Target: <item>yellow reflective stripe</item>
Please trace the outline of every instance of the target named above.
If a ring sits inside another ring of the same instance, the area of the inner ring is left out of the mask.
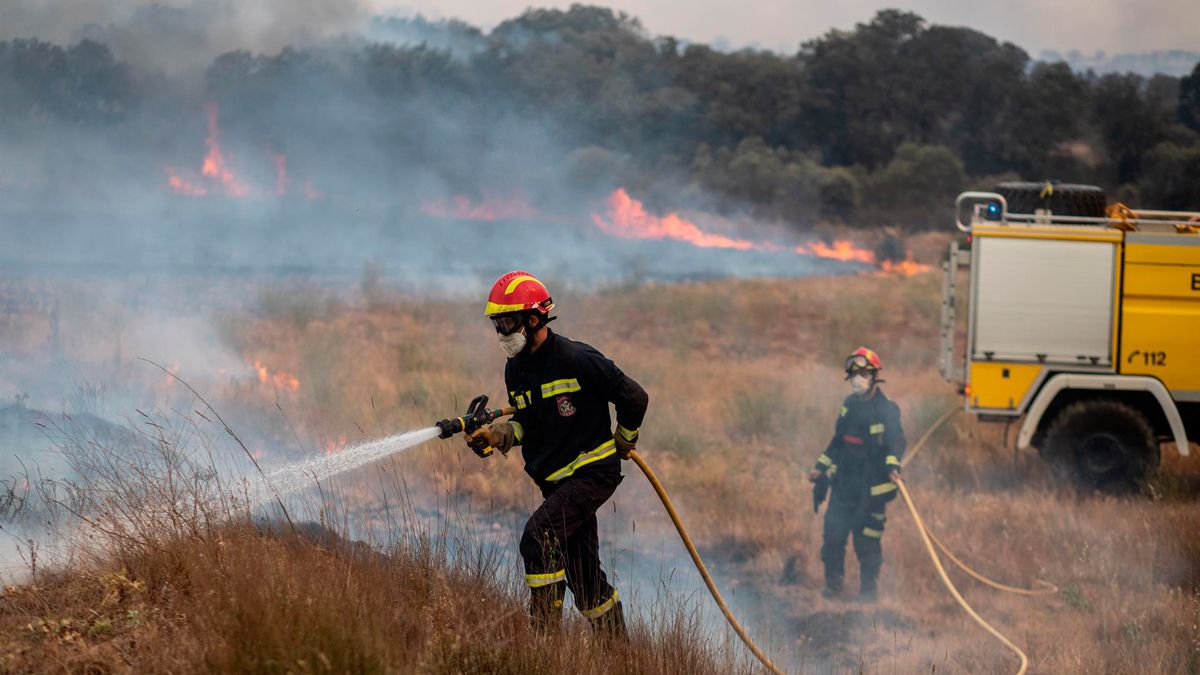
[[[894,455],[888,455],[886,458],[886,464],[890,466],[901,466],[899,459]]]
[[[878,434],[884,433],[885,425],[881,423],[873,424],[869,427],[869,433],[873,435]]]
[[[565,570],[560,570],[555,572],[543,574],[526,574],[526,582],[529,587],[533,588],[545,586],[560,582],[566,580]]]
[[[485,311],[485,315],[489,316],[511,312],[522,311],[526,309],[525,305],[521,304],[498,304],[489,301],[486,305]]]
[[[878,496],[894,491],[898,488],[895,483],[888,482],[880,484],[871,487],[870,492],[871,496]]]
[[[817,458],[817,463],[824,466],[828,467],[833,465],[832,460],[827,454],[823,453]]]
[[[862,531],[863,535],[874,538],[882,538],[882,531],[869,528],[864,528]]]
[[[639,434],[639,429],[630,430],[618,425],[616,429],[618,434],[625,440],[631,442],[637,439]]]
[[[542,398],[548,398],[552,396],[580,391],[581,388],[577,379],[572,378],[568,379],[562,379],[540,385]]]
[[[509,392],[515,406],[519,409],[523,409],[529,406],[528,404],[526,396],[514,391]]]
[[[828,470],[828,475],[832,477],[836,473],[838,468],[836,464],[832,464]]]
[[[886,520],[886,513],[872,513],[871,516],[882,522]]]
[[[594,608],[580,611],[584,617],[588,619],[595,619],[601,616],[614,607],[618,600],[618,593],[615,588],[612,595],[608,600]]]
[[[524,434],[524,430],[522,424],[514,420],[510,422],[513,428],[515,440],[518,442],[522,441]]]
[[[613,455],[616,451],[615,442],[610,439],[596,448],[590,451],[581,454],[569,464],[547,476],[546,480],[550,482],[556,482],[570,476],[577,470],[588,464],[601,460]]]
[[[526,275],[521,275],[512,279],[507,286],[505,291],[505,295],[509,295],[522,283],[526,281],[533,281],[539,283],[537,279],[532,276]]]
[[[840,412],[839,416],[844,416],[848,413],[848,409],[846,406],[842,406],[840,410]]]

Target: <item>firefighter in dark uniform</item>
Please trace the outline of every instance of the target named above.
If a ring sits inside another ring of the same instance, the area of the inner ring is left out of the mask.
[[[625,638],[625,622],[617,590],[610,583],[600,563],[596,513],[622,481],[620,458],[628,458],[635,445],[648,402],[646,391],[595,348],[554,333],[548,327],[554,305],[546,287],[530,273],[516,270],[497,279],[485,308],[507,357],[505,379],[510,405],[518,409],[509,421],[496,423],[475,433],[468,443],[481,455],[493,447],[504,453],[520,444],[526,469],[545,499],[526,524],[519,546],[530,591],[530,616],[535,629],[551,632],[560,627],[565,588],[570,588],[576,606],[601,635]],[[608,404],[615,405],[617,426],[614,433]]]
[[[865,347],[860,347],[845,362],[846,377],[854,391],[844,400],[835,428],[835,433],[827,448],[818,458],[809,478],[814,484],[814,510],[818,509],[827,492],[831,492],[825,518],[821,554],[825,575],[825,597],[834,597],[842,592],[846,539],[851,536],[860,568],[860,599],[872,602],[877,596],[877,582],[882,563],[881,541],[886,519],[886,504],[896,497],[901,458],[906,447],[897,404],[887,398],[879,387],[882,364],[878,354]]]

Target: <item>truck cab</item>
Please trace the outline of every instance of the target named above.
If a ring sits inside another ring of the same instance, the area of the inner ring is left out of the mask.
[[[1189,438],[1200,439],[1200,213],[1138,210],[1119,204],[1108,205],[1100,188],[1052,183],[1005,183],[992,192],[963,192],[956,201],[956,225],[967,236],[952,243],[944,267],[940,370],[944,378],[957,384],[967,411],[986,421],[1018,423],[1017,448],[1036,447],[1047,462],[1084,484],[1113,492],[1136,486],[1158,470],[1161,443],[1172,442],[1181,455],[1189,454]],[[965,348],[959,352],[961,314],[966,318]]]

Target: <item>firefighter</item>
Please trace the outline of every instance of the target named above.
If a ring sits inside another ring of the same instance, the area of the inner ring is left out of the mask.
[[[896,496],[902,454],[906,447],[897,404],[886,397],[880,388],[882,363],[878,355],[871,349],[860,347],[845,360],[845,373],[853,391],[843,402],[835,427],[835,433],[826,449],[818,458],[809,478],[814,484],[814,510],[818,509],[826,491],[831,492],[824,522],[821,556],[825,574],[824,597],[834,597],[842,592],[846,539],[851,536],[860,569],[860,599],[869,602],[877,598],[877,582],[882,563],[881,540],[886,519],[886,504]]]
[[[545,285],[528,272],[514,271],[500,277],[491,289],[485,312],[491,320],[499,342],[508,359],[504,372],[509,404],[518,410],[508,421],[495,423],[477,432],[468,442],[481,457],[489,445],[505,453],[520,444],[526,470],[545,498],[526,523],[520,545],[530,596],[530,623],[539,631],[552,633],[561,626],[564,589],[570,588],[576,606],[598,633],[610,637],[625,638],[624,614],[617,590],[610,584],[600,562],[596,512],[612,495],[622,479],[620,463],[635,447],[649,398],[643,388],[595,348],[559,335],[548,327],[554,303]],[[615,404],[617,426],[614,433],[608,404]]]

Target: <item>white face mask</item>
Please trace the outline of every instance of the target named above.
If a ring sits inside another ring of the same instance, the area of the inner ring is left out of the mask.
[[[871,387],[871,378],[865,375],[855,375],[850,378],[850,382],[853,392],[861,396],[869,391]]]
[[[507,357],[511,359],[521,353],[526,345],[526,337],[523,329],[508,335],[498,335],[497,338],[500,345]]]

